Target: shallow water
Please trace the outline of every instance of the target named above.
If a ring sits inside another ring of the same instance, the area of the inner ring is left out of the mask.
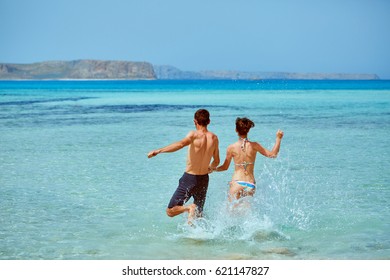
[[[232,81],[150,82],[0,82],[0,259],[390,259],[390,161],[390,81],[290,81],[236,82]],[[270,149],[273,145],[277,128],[285,131],[279,158],[268,159],[258,156],[255,171],[258,188],[253,200],[248,198],[249,210],[230,212],[226,194],[233,166],[227,172],[211,174],[204,219],[197,221],[196,227],[189,227],[184,216],[170,218],[165,215],[165,209],[184,170],[186,150],[147,159],[147,152],[183,138],[193,127],[193,114],[201,106],[211,112],[210,130],[219,136],[221,157],[223,161],[227,145],[235,141],[234,124],[236,116],[247,116],[257,124],[249,134],[250,140],[259,142]]]

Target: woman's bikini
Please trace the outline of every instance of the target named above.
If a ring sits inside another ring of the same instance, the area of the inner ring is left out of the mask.
[[[254,183],[239,180],[235,180],[234,182],[243,187],[245,192],[254,191],[256,187],[255,181]],[[247,166],[255,163],[251,162],[248,162],[244,161],[241,163],[234,164],[237,166],[241,166],[244,168],[244,172],[247,176],[248,173],[247,170]],[[240,138],[240,140],[242,140],[241,149],[245,154],[245,158],[246,156],[246,143],[249,142],[248,138]]]

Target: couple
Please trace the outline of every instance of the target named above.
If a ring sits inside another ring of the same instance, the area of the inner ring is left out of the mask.
[[[257,142],[252,142],[248,140],[248,131],[255,125],[252,121],[246,118],[237,118],[236,123],[236,131],[239,138],[237,142],[228,146],[225,161],[221,166],[218,166],[220,162],[218,137],[213,133],[208,131],[207,127],[210,122],[210,116],[208,111],[204,109],[199,109],[194,116],[195,131],[190,131],[185,138],[160,149],[154,150],[148,153],[148,159],[161,153],[174,152],[181,149],[186,146],[189,146],[188,151],[186,169],[183,175],[179,181],[179,185],[172,197],[166,211],[168,216],[172,217],[188,211],[188,223],[191,224],[193,219],[202,216],[203,208],[205,202],[209,180],[209,173],[216,171],[224,171],[228,169],[232,159],[234,160],[235,168],[229,191],[229,201],[237,200],[245,196],[253,196],[256,186],[254,174],[254,166],[257,153],[258,152],[267,157],[274,158],[278,155],[283,132],[278,130],[276,136],[276,143],[271,151],[264,148]],[[194,203],[189,205],[184,205],[192,196],[194,199]]]

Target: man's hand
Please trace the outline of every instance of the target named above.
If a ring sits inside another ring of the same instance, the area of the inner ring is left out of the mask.
[[[209,166],[208,169],[208,174],[210,174],[215,171],[216,171],[216,168],[214,167]]]
[[[154,150],[148,153],[148,158],[151,158],[155,156],[160,153],[160,150]]]

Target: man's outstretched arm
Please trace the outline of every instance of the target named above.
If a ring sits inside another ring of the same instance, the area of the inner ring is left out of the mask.
[[[153,150],[148,153],[148,158],[150,158],[156,156],[157,154],[164,153],[168,153],[177,151],[190,144],[191,145],[193,132],[190,132],[186,137],[179,141],[173,143],[165,147],[159,149]]]

